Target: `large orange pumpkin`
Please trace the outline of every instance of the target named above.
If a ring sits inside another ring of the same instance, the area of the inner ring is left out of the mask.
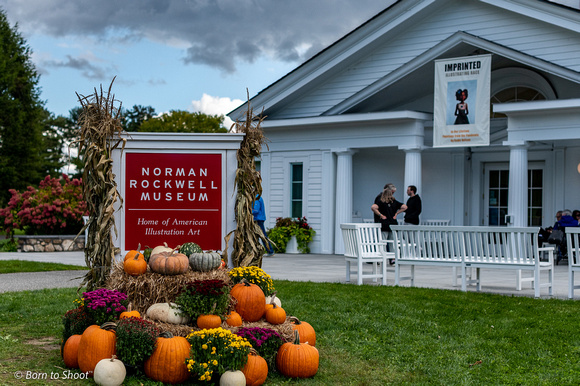
[[[149,261],[149,265],[152,271],[158,273],[166,275],[178,275],[187,272],[189,265],[189,261],[186,255],[173,251],[172,252],[166,251],[152,254]]]
[[[306,378],[314,376],[317,372],[319,364],[319,354],[316,348],[305,343],[300,343],[299,333],[294,331],[295,337],[294,342],[289,342],[285,343],[279,348],[276,359],[276,366],[280,373],[288,377],[295,378]]]
[[[67,340],[64,345],[63,352],[63,359],[64,363],[67,368],[79,368],[78,359],[78,349],[81,337],[79,333],[74,335],[70,336]]]
[[[266,361],[263,357],[259,356],[258,352],[252,347],[248,356],[247,362],[241,370],[244,374],[246,378],[246,386],[260,386],[266,381],[268,373],[268,366]]]
[[[300,321],[297,317],[292,316],[288,319],[292,324],[292,329],[299,331],[300,341],[302,343],[307,343],[312,346],[315,346],[316,342],[316,334],[314,328],[308,323],[304,321]]]
[[[116,345],[116,335],[114,331],[115,323],[109,322],[102,325],[103,326],[93,325],[89,326],[83,333],[80,340],[78,348],[78,362],[80,370],[84,373],[88,372],[89,376],[93,375],[94,368],[99,361],[106,358],[110,358],[116,354],[115,343]]]
[[[236,284],[231,290],[230,295],[236,299],[237,303],[235,309],[240,315],[242,319],[251,322],[255,322],[261,319],[264,314],[265,300],[265,295],[260,287],[244,279],[241,283]]]
[[[154,380],[166,383],[170,383],[174,384],[183,382],[188,379],[189,373],[186,366],[185,361],[190,355],[190,343],[183,337],[174,337],[170,332],[164,332],[161,336],[157,338],[154,353],[144,362],[144,371],[146,375]]]

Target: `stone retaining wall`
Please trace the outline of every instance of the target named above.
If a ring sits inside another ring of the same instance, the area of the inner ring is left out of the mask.
[[[44,252],[67,251],[84,251],[85,236],[79,236],[73,243],[73,241],[77,235],[64,235],[62,236],[16,236],[18,243],[18,252]]]

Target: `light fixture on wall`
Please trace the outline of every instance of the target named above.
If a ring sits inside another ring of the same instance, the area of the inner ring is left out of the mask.
[[[577,167],[578,173],[580,173],[580,162]]]

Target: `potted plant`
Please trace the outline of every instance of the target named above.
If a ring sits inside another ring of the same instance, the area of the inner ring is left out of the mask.
[[[215,279],[210,279],[206,280],[195,280],[186,284],[180,293],[175,299],[175,303],[180,306],[181,311],[193,320],[195,320],[201,315],[213,314],[219,315],[222,319],[225,315],[229,305],[229,289],[227,285],[223,280]]]
[[[124,318],[119,320],[116,330],[116,350],[119,357],[129,369],[133,369],[137,372],[142,371],[144,361],[150,357],[154,350],[157,337],[161,334],[161,329],[153,323],[137,317]]]
[[[309,244],[313,239],[315,232],[308,224],[306,217],[295,219],[290,218],[277,218],[275,227],[268,232],[268,238],[275,244],[276,252],[283,253],[298,253],[296,252],[287,250],[287,246],[292,238],[295,238],[297,246],[297,250],[301,253],[309,253],[310,251]]]

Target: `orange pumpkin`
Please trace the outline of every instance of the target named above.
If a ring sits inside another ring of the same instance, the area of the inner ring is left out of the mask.
[[[196,322],[199,329],[210,329],[220,327],[222,322],[220,316],[211,314],[203,314],[198,317]]]
[[[144,362],[144,371],[146,375],[156,381],[175,384],[183,382],[188,379],[189,373],[186,366],[185,361],[190,355],[190,343],[183,337],[174,337],[170,332],[164,332],[161,336],[157,338],[154,353]]]
[[[237,327],[242,325],[242,319],[240,315],[240,314],[235,311],[231,311],[227,316],[226,321],[227,324],[232,327]]]
[[[255,322],[261,319],[264,314],[265,296],[261,288],[258,286],[243,279],[241,283],[236,284],[231,290],[230,295],[236,299],[237,303],[235,309],[240,315],[242,319],[251,322]]]
[[[266,321],[274,325],[283,324],[286,320],[286,314],[285,310],[281,307],[280,307],[273,303],[272,307],[266,310],[266,316],[265,314]]]
[[[142,255],[136,255],[132,258],[126,259],[123,264],[124,271],[128,274],[132,276],[138,276],[145,273],[147,270],[147,263]]]
[[[309,323],[302,321],[292,315],[289,320],[293,325],[291,327],[299,332],[300,340],[301,343],[307,343],[312,346],[315,346],[316,342],[316,334],[314,329]]]
[[[246,379],[246,386],[259,386],[265,383],[268,373],[268,366],[266,361],[263,357],[259,356],[258,352],[252,347],[248,356],[247,362],[241,370],[244,374]]]
[[[140,253],[140,244],[138,244],[138,248],[135,250],[131,250],[125,255],[124,260],[125,261],[127,260],[135,257],[144,259],[144,255]]]
[[[64,363],[67,368],[79,368],[78,359],[78,349],[81,337],[80,333],[70,336],[67,340],[64,345],[63,352],[62,351]]]
[[[135,317],[135,318],[139,318],[141,317],[140,313],[136,310],[132,310],[132,304],[130,303],[128,307],[127,311],[121,313],[119,317],[119,319]]]
[[[294,342],[289,342],[285,343],[279,348],[276,359],[276,366],[282,375],[292,378],[306,378],[314,376],[317,373],[319,365],[319,354],[316,348],[305,343],[300,343],[300,339],[298,331],[294,331],[295,337]]]
[[[189,261],[187,256],[174,250],[171,252],[168,251],[152,254],[149,261],[149,265],[152,271],[160,274],[169,275],[178,275],[187,272],[189,265]]]
[[[93,325],[89,326],[82,334],[78,347],[78,362],[80,370],[84,373],[88,372],[89,376],[93,376],[94,369],[97,363],[103,359],[110,358],[116,354],[115,343],[116,345],[116,335],[114,331],[115,323],[109,322],[102,325],[103,326]]]

